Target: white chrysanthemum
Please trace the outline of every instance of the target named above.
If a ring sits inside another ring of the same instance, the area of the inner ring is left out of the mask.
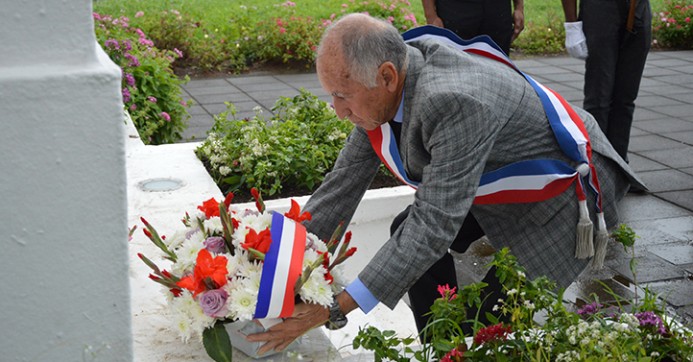
[[[169,250],[175,250],[180,247],[180,245],[186,240],[187,234],[192,231],[189,227],[184,229],[179,229],[175,231],[172,235],[166,237],[164,241]]]
[[[221,218],[217,216],[215,216],[204,221],[204,227],[208,230],[210,235],[222,235],[223,231],[223,228]]]
[[[307,240],[306,244],[308,249],[316,250],[322,252],[326,252],[327,250],[327,246],[324,241],[322,241],[319,237],[314,234],[310,233],[307,233]]]
[[[333,297],[332,289],[324,277],[326,270],[323,268],[318,268],[312,272],[309,278],[299,292],[300,296],[303,301],[322,305],[327,307],[332,303]]]
[[[235,216],[239,223],[232,236],[232,242],[235,247],[239,248],[239,245],[245,242],[245,238],[249,231],[249,229],[255,230],[258,234],[271,226],[272,215],[268,213],[264,214],[257,213],[250,211],[241,211]]]
[[[215,319],[204,314],[204,313],[198,302],[193,299],[192,294],[185,289],[178,298],[174,298],[170,304],[173,311],[173,318],[176,323],[177,324],[186,322],[190,331],[185,332],[188,337],[193,336],[197,336],[201,338],[203,330],[213,325]],[[185,328],[177,325],[179,333]]]
[[[332,269],[330,272],[333,278],[332,289],[335,292],[345,288],[351,281],[346,278],[344,264],[340,264]]]
[[[181,340],[185,343],[189,341],[192,336],[193,332],[191,328],[192,321],[190,319],[186,314],[182,313],[174,313],[172,317],[172,322],[175,329],[178,333]]]
[[[228,311],[227,317],[240,320],[252,320],[256,308],[257,300],[257,289],[246,288],[243,284],[232,280],[230,287],[227,290],[229,297],[227,301]]]
[[[317,261],[322,259],[322,255],[315,251],[316,250],[309,249],[305,251],[303,261],[303,269],[310,265],[314,265]]]
[[[189,273],[193,270],[199,251],[204,248],[204,244],[203,233],[198,232],[191,235],[190,238],[185,241],[176,252],[178,259],[172,268],[173,272],[177,275],[184,275]]]

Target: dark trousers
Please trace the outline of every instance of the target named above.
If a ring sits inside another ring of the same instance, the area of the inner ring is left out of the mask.
[[[628,2],[621,0],[580,0],[580,14],[587,43],[589,56],[586,61],[584,92],[584,109],[593,115],[601,128],[615,149],[624,160],[628,160],[627,155],[635,105],[644,68],[651,41],[651,14],[649,0],[637,0],[636,7],[633,32],[626,31],[626,21],[628,10]]]
[[[464,39],[470,39],[476,36],[484,34],[489,35],[498,46],[507,54],[509,53],[514,23],[512,12],[511,0],[436,0],[436,10],[437,14],[443,21],[444,27],[452,31]]]
[[[451,288],[457,286],[456,272],[453,258],[451,254],[447,253],[427,270],[423,275],[409,290],[408,294],[418,331],[422,332],[427,323],[429,318],[426,314],[430,311],[430,307],[436,299],[440,297],[438,290],[439,285],[449,285]],[[499,298],[503,298],[502,287],[495,275],[495,268],[491,268],[482,281],[488,284],[482,293],[481,297],[484,301],[479,314],[479,321],[486,325],[490,322],[484,317],[486,312],[499,316],[491,310]],[[455,251],[462,253],[466,251],[473,242],[486,235],[476,220],[470,212],[450,248]],[[408,215],[411,207],[408,207],[394,219],[391,226],[391,234],[393,234]],[[461,326],[466,336],[471,336],[473,332],[472,324],[466,323]],[[477,310],[469,308],[467,318],[471,320],[475,318]]]

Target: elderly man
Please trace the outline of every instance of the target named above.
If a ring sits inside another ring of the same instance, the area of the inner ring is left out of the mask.
[[[606,227],[613,227],[618,220],[616,203],[632,183],[641,185],[628,166],[612,148],[589,113],[571,107],[558,96],[515,69],[492,43],[467,46],[447,30],[428,26],[406,34],[407,43],[392,25],[362,14],[350,14],[335,22],[325,33],[317,55],[317,74],[324,89],[332,96],[336,113],[356,125],[335,165],[305,207],[316,216],[306,227],[322,238],[328,238],[339,220],[349,221],[382,161],[401,179],[417,189],[414,202],[394,222],[391,237],[330,308],[302,304],[297,306],[293,317],[265,332],[248,337],[253,341],[266,341],[261,351],[285,348],[291,341],[315,326],[338,327],[346,322],[345,314],[358,307],[367,313],[380,302],[392,309],[407,291],[419,329],[427,322],[424,315],[436,296],[438,284],[456,285],[454,265],[448,249],[463,251],[473,241],[485,234],[496,248],[508,246],[531,277],[546,275],[565,288],[587,265],[592,254],[593,229],[605,244]],[[494,284],[491,275],[485,279]]]

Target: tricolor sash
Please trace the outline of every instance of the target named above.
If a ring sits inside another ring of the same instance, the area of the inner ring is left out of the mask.
[[[578,164],[576,168],[561,160],[543,159],[520,161],[482,175],[474,204],[496,204],[537,202],[547,200],[560,194],[575,183],[580,209],[581,223],[590,223],[589,239],[591,244],[591,224],[587,210],[585,192],[582,178],[587,176],[588,184],[595,193],[600,232],[605,232],[599,184],[595,168],[591,161],[592,152],[589,137],[583,122],[567,101],[557,93],[536,81],[530,76],[520,71],[507,56],[488,36],[482,35],[467,41],[462,39],[447,29],[427,25],[409,30],[402,35],[406,43],[426,39],[435,39],[461,51],[477,54],[500,62],[514,69],[528,81],[539,97],[557,141],[565,155]],[[388,122],[367,134],[375,151],[388,169],[404,183],[418,189],[419,183],[408,178],[398,150],[393,132]],[[575,252],[580,257],[592,256],[594,250],[586,249]]]
[[[306,240],[306,230],[304,226],[286,217],[280,213],[274,212],[272,216],[272,220],[270,229],[272,242],[268,251],[265,256],[258,294],[258,300],[254,317],[258,319],[267,318],[284,318],[292,315],[294,308],[294,286],[302,271]]]

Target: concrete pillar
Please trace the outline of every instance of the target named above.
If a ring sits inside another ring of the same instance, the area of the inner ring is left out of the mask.
[[[97,45],[93,31],[92,0],[49,1],[20,0],[3,2],[0,11],[0,150],[0,320],[1,329],[0,348],[2,361],[132,361],[132,343],[127,248],[127,218],[123,115],[120,91],[120,71]]]

